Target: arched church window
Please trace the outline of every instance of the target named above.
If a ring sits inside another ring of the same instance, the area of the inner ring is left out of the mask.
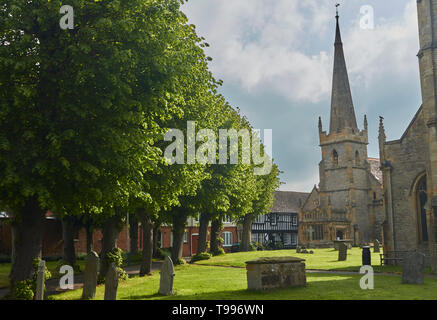
[[[424,175],[417,184],[416,191],[417,218],[419,241],[420,242],[428,241],[428,231],[427,227],[426,214],[425,205],[427,201],[427,192],[426,175]]]
[[[338,154],[336,150],[333,150],[332,157],[332,161],[333,165],[337,166],[338,164]]]
[[[360,156],[358,151],[356,151],[355,156],[355,163],[356,165],[360,165]]]

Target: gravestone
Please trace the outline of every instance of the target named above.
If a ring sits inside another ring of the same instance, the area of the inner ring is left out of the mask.
[[[159,291],[158,293],[162,295],[172,295],[173,293],[173,279],[175,275],[173,262],[169,256],[167,256],[162,266],[160,276],[160,286]]]
[[[338,261],[346,261],[347,257],[347,252],[348,248],[347,244],[343,243],[340,243],[338,247],[339,248],[338,253]]]
[[[374,243],[374,253],[380,253],[380,242],[376,239]]]
[[[96,294],[96,290],[98,273],[98,268],[99,258],[97,252],[91,251],[86,258],[86,263],[84,273],[84,283],[83,288],[82,299],[90,299],[94,298]]]
[[[296,249],[296,253],[301,253],[301,248],[298,246]]]
[[[371,256],[370,247],[368,246],[363,246],[362,249],[362,265],[371,265]]]
[[[45,282],[44,284],[45,278],[45,261],[41,259],[38,265],[37,272],[36,289],[35,296],[35,300],[43,300],[44,298]]]
[[[402,284],[424,284],[425,259],[425,255],[419,252],[415,251],[405,257],[403,261],[402,278]]]
[[[105,284],[105,289],[104,300],[116,300],[118,284],[118,272],[115,263],[111,263],[111,264],[106,275]]]

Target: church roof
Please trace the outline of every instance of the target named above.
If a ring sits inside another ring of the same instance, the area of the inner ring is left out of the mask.
[[[367,161],[369,162],[370,166],[370,170],[373,176],[381,183],[382,183],[382,172],[380,169],[380,159],[372,158],[368,158]]]
[[[297,192],[289,191],[275,191],[275,197],[274,204],[270,212],[279,212],[298,213],[299,205],[299,199],[303,203],[306,199],[310,193]]]
[[[336,28],[334,60],[334,65],[332,87],[331,105],[330,126],[330,133],[334,132],[339,132],[346,128],[350,128],[358,130],[354,109],[346,65],[341,37],[339,22],[339,17],[337,14],[336,19]]]

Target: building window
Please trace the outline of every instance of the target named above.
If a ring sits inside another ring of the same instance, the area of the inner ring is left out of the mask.
[[[273,213],[272,212],[269,216],[269,220],[271,225],[274,226],[278,225],[277,224],[277,218],[278,218],[277,214]]]
[[[225,215],[222,220],[224,223],[231,223],[232,221],[231,217],[227,215]]]
[[[419,242],[428,241],[428,232],[427,227],[426,214],[425,205],[427,201],[427,192],[426,175],[424,175],[419,181],[416,188],[416,193],[417,215]]]
[[[338,164],[338,154],[336,150],[334,148],[332,155],[332,162],[334,166],[337,166]]]
[[[173,247],[173,232],[171,232],[170,237],[170,246]]]
[[[230,232],[226,231],[222,233],[222,237],[224,241],[223,244],[223,246],[232,246],[232,232]]]
[[[183,242],[185,243],[189,242],[187,241],[188,237],[188,234],[186,230],[184,233],[183,240]]]
[[[291,239],[291,245],[297,245],[298,237],[296,233],[293,233]]]
[[[311,241],[310,236],[311,232],[309,231],[312,231],[312,240],[323,240],[324,238],[324,226],[322,225],[313,225],[308,228],[308,234],[307,239]]]
[[[292,245],[292,234],[290,233],[284,233],[283,236],[283,242],[284,246],[288,246]]]
[[[360,165],[361,160],[360,159],[359,153],[360,152],[356,151],[355,156],[355,163],[357,166]]]
[[[293,226],[297,226],[297,216],[292,216],[292,224]]]

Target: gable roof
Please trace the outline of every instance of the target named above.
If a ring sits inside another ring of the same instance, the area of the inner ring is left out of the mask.
[[[275,191],[275,197],[274,204],[270,212],[279,212],[298,213],[299,207],[299,199],[303,203],[306,199],[310,193],[297,192],[289,191]]]

